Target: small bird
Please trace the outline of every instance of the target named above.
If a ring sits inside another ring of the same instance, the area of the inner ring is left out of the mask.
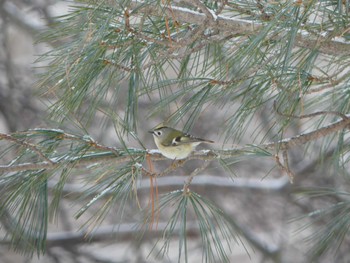
[[[167,158],[175,160],[179,160],[187,158],[195,148],[195,147],[201,143],[214,143],[213,141],[199,138],[195,137],[191,135],[175,129],[165,126],[160,126],[148,132],[153,133],[154,140],[160,152]]]

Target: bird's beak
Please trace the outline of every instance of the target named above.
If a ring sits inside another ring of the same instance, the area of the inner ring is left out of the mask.
[[[147,132],[154,134],[154,131],[153,130],[151,130]]]

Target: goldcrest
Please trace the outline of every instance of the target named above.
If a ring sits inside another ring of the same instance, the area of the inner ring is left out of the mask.
[[[154,129],[148,132],[153,134],[154,139],[155,143],[161,154],[170,159],[174,159],[179,160],[187,158],[195,148],[195,147],[201,143],[214,143],[213,141],[199,138],[195,137],[191,135],[169,127],[165,126],[161,126]]]

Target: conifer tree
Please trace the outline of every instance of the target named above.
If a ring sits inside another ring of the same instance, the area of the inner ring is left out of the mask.
[[[236,245],[244,247],[252,258],[251,250],[258,251],[267,259],[283,263],[288,251],[281,243],[262,240],[249,224],[244,224],[244,206],[230,207],[234,198],[249,191],[255,206],[260,193],[272,193],[269,200],[283,197],[283,216],[301,224],[300,233],[306,236],[307,260],[317,260],[326,255],[335,255],[340,259],[346,254],[350,226],[348,130],[350,123],[349,106],[349,64],[350,60],[349,1],[262,1],[258,0],[182,1],[83,0],[70,7],[69,13],[58,18],[56,24],[40,37],[40,41],[57,43],[53,49],[39,58],[48,63],[38,83],[39,94],[48,101],[50,126],[0,135],[1,144],[0,189],[2,200],[0,207],[1,224],[7,234],[5,238],[13,248],[31,255],[44,253],[50,243],[47,237],[48,222],[56,219],[60,204],[68,193],[75,194],[74,218],[83,220],[84,233],[93,240],[101,224],[109,218],[117,218],[119,227],[133,220],[139,234],[135,239],[142,243],[154,231],[157,242],[148,251],[152,256],[162,258],[171,251],[179,262],[190,262],[192,235],[199,245],[202,262],[230,262],[231,250]],[[152,137],[147,132],[160,122],[213,140],[217,143],[205,150],[196,150],[187,159],[170,161],[155,150]],[[114,142],[95,137],[92,126],[113,134]],[[68,189],[77,180],[85,186],[81,189]],[[272,218],[274,209],[265,204],[265,209],[270,209]],[[281,233],[290,226],[283,225]]]

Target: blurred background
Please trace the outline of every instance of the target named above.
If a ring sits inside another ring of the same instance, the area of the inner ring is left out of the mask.
[[[230,256],[231,262],[249,263],[268,262],[308,262],[308,235],[317,232],[317,226],[299,229],[309,223],[309,219],[295,220],[312,211],[339,200],[331,198],[313,200],[298,197],[298,186],[348,187],[348,183],[341,178],[330,177],[323,173],[323,168],[319,166],[310,158],[301,164],[300,160],[304,150],[295,149],[291,157],[292,168],[296,171],[295,185],[290,185],[288,176],[276,169],[268,173],[273,162],[261,160],[239,163],[235,168],[236,175],[231,184],[218,180],[226,171],[212,163],[202,176],[198,178],[194,186],[197,192],[203,194],[214,202],[219,204],[233,215],[241,225],[246,238],[256,246],[235,245]],[[37,35],[55,22],[55,17],[67,13],[72,2],[51,0],[0,0],[0,132],[7,133],[39,127],[52,127],[50,121],[45,121],[50,103],[44,96],[39,97],[38,80],[37,75],[44,73],[45,62],[36,62],[38,55],[49,51],[56,43],[36,43]],[[44,256],[30,258],[8,249],[6,242],[0,243],[0,262],[8,263],[29,262],[65,263],[76,262],[177,262],[177,242],[175,238],[167,257],[160,259],[148,254],[156,244],[160,232],[155,228],[152,234],[147,234],[140,243],[136,237],[137,231],[132,223],[137,221],[133,212],[135,208],[131,206],[125,212],[124,221],[120,226],[114,216],[108,217],[99,228],[94,230],[91,237],[88,227],[83,225],[88,215],[78,220],[74,219],[76,196],[82,196],[83,186],[74,181],[67,185],[66,194],[62,202],[57,220],[50,224],[50,231],[48,235],[47,252]],[[197,136],[215,140],[217,144],[211,147],[222,147],[222,140],[218,131],[218,114],[206,109],[200,118],[200,124],[196,124],[191,132]],[[109,146],[118,146],[113,123],[101,123],[96,119],[88,130],[91,135],[99,143]],[[166,192],[180,187],[184,180],[181,176],[188,174],[197,163],[193,161],[173,175],[177,181],[167,182],[167,178],[162,178],[159,183],[160,191]],[[189,226],[190,240],[190,262],[202,262],[202,251],[198,244],[198,233]],[[318,262],[350,262],[350,257],[347,247],[350,242],[350,237],[346,236],[335,258],[331,255],[325,257]],[[141,109],[140,126],[145,127],[144,131],[151,129],[162,120],[163,115],[151,120],[144,118]],[[148,133],[138,134],[148,148],[155,148],[152,138]],[[142,201],[146,207],[149,190],[147,187],[139,193]],[[256,123],[263,123],[266,114],[271,114],[272,110],[261,113],[260,119],[255,119]],[[243,138],[242,143],[250,142],[253,129]],[[150,108],[149,100],[144,100],[139,108]],[[156,169],[164,169],[169,163],[157,164]],[[130,147],[138,146],[136,142],[130,141]],[[158,229],[162,228],[161,215]],[[232,114],[232,110],[220,114]],[[91,208],[90,215],[95,212]],[[320,221],[319,226],[325,224]]]

